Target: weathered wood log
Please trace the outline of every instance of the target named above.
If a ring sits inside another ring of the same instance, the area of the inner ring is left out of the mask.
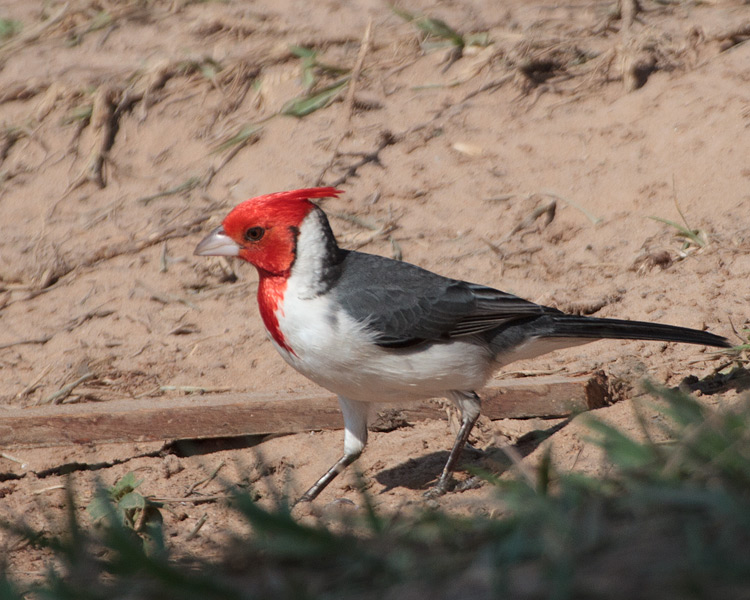
[[[19,446],[54,446],[71,444],[154,441],[158,440],[191,439],[294,432],[343,428],[343,422],[336,399],[329,394],[243,394],[232,393],[143,400],[126,399],[99,403],[72,404],[0,411],[0,448]],[[480,391],[483,402],[483,414],[492,419],[542,417],[561,417],[605,405],[608,400],[605,382],[599,376],[570,378],[542,377],[509,380],[498,382]],[[400,419],[409,422],[433,418],[446,418],[446,411],[433,401],[424,401],[391,407],[383,405],[392,414],[395,407]]]

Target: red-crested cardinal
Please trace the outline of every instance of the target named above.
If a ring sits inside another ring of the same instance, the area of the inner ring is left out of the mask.
[[[447,397],[457,405],[462,419],[459,432],[433,494],[447,492],[458,457],[480,412],[480,400],[476,392],[501,367],[513,361],[604,338],[671,341],[729,348],[728,339],[704,331],[653,323],[569,315],[492,288],[440,276],[409,263],[339,248],[325,213],[310,198],[336,197],[342,191],[328,187],[273,193],[241,202],[195,249],[196,256],[235,256],[253,264],[259,273],[258,300],[260,314],[271,341],[286,362],[314,382],[337,394],[345,423],[344,454],[300,499],[313,500],[336,476],[361,455],[367,440],[368,403]]]

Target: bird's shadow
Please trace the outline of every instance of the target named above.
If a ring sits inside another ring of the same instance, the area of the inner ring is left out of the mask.
[[[449,455],[448,451],[444,450],[409,459],[400,464],[379,472],[373,476],[384,487],[382,493],[400,487],[417,490],[429,488],[438,478]],[[694,376],[688,376],[680,383],[680,388],[691,392],[699,392],[705,395],[711,395],[734,390],[741,393],[750,389],[750,370],[739,366],[726,373],[718,373],[700,379]],[[491,446],[482,452],[468,448],[463,451],[459,464],[459,469],[473,469],[489,471],[496,475],[501,475],[513,465],[503,448]],[[548,428],[531,431],[509,446],[523,458],[537,449],[544,440],[570,423],[571,419],[567,419]]]
[[[416,490],[427,490],[438,479],[450,453],[446,450],[436,452],[413,458],[393,467],[379,471],[374,477],[384,488],[381,493],[400,487]],[[496,445],[482,451],[467,447],[463,451],[457,469],[474,469],[488,471],[499,476],[512,466],[512,462],[504,450]],[[567,425],[572,419],[567,419],[548,428],[531,431],[519,438],[511,447],[522,457],[529,455],[546,439]]]
[[[692,375],[684,378],[679,387],[690,392],[694,392],[698,391],[705,395],[710,395],[726,392],[732,390],[739,392],[750,390],[750,370],[741,366],[737,366],[730,371],[723,373],[716,373],[700,379]]]

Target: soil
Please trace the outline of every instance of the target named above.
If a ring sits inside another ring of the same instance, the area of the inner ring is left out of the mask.
[[[301,392],[315,387],[285,364],[267,340],[255,304],[256,273],[249,265],[192,256],[193,248],[237,202],[265,192],[333,184],[346,193],[323,203],[342,246],[404,259],[445,275],[487,284],[566,311],[677,324],[716,332],[742,344],[750,323],[750,58],[750,8],[743,2],[680,3],[622,2],[575,3],[506,1],[411,2],[401,8],[447,22],[469,42],[462,51],[401,17],[382,1],[159,2],[86,0],[34,3],[6,0],[0,18],[20,23],[20,30],[0,41],[0,374],[0,420],[4,409],[46,404],[61,388],[86,376],[61,402],[103,402],[126,397],[148,400],[194,392]],[[110,485],[130,470],[143,480],[140,492],[165,500],[165,528],[172,547],[209,557],[243,526],[221,498],[232,483],[250,486],[262,503],[282,494],[297,496],[342,454],[342,430],[185,445],[162,443],[1,449],[0,516],[52,531],[64,527],[65,483],[70,482],[82,520],[98,481]],[[685,385],[717,408],[734,402],[748,386],[747,373],[726,356],[700,346],[606,340],[509,365],[498,377],[604,372],[619,386],[621,401],[595,415],[637,436],[633,406],[655,410],[639,390],[644,377],[666,386]],[[397,511],[423,506],[423,493],[440,472],[455,434],[445,422],[420,422],[373,434],[357,469],[378,510]],[[464,463],[501,472],[530,469],[548,445],[559,469],[599,473],[607,467],[582,418],[482,421]],[[361,505],[355,469],[333,482],[301,519]],[[2,547],[17,575],[43,573],[45,555],[3,532]],[[497,505],[489,485],[438,499],[447,510],[488,513]],[[339,82],[341,68],[353,75],[329,104],[304,116],[278,114],[302,109],[289,101]],[[511,469],[506,444],[521,463]]]

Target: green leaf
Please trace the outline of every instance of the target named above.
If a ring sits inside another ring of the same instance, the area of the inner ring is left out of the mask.
[[[140,494],[136,492],[131,492],[124,495],[118,502],[118,509],[125,511],[130,510],[143,509],[146,507],[147,503],[146,499]]]
[[[402,9],[392,6],[392,11],[401,18],[413,24],[414,26],[428,35],[449,41],[455,45],[463,47],[465,44],[465,40],[460,34],[441,19],[419,16]]]
[[[93,112],[93,104],[83,104],[74,108],[66,115],[61,120],[61,125],[68,125],[76,122],[90,119]]]
[[[18,20],[6,19],[0,19],[0,40],[4,40],[13,36],[17,34],[21,31],[22,27],[22,23]]]
[[[421,17],[414,21],[415,26],[427,34],[438,38],[448,40],[458,46],[464,46],[464,41],[463,37],[446,23],[440,19]]]
[[[108,497],[103,494],[98,493],[91,501],[86,508],[87,511],[91,520],[95,523],[101,520],[112,512],[113,510],[111,503]]]
[[[207,79],[212,80],[216,77],[217,73],[217,69],[213,64],[207,63],[201,65],[200,68],[201,74]]]
[[[696,399],[688,394],[678,389],[676,390],[655,385],[647,380],[644,384],[645,390],[651,394],[663,398],[669,403],[663,411],[683,427],[694,425],[698,426],[704,422],[706,417],[704,409]]]
[[[308,58],[315,57],[317,53],[315,50],[301,46],[291,45],[289,49],[291,53],[300,58]]]
[[[594,418],[589,418],[586,422],[589,427],[603,436],[597,443],[607,452],[612,461],[621,469],[643,468],[653,462],[655,458],[655,451],[646,444],[639,443],[613,427]]]
[[[308,115],[331,104],[348,83],[349,79],[348,77],[329,86],[314,94],[296,98],[286,103],[281,110],[281,114],[298,117],[300,118]]]
[[[116,501],[137,488],[144,480],[137,480],[135,474],[131,471],[125,475],[109,490],[109,494],[112,499]]]
[[[404,20],[410,22],[414,20],[417,17],[413,14],[403,9],[399,8],[395,6],[391,6],[391,10],[398,16]]]
[[[108,26],[112,23],[112,17],[109,12],[102,10],[97,12],[91,21],[87,30],[89,32],[99,30],[104,28]]]
[[[198,176],[192,176],[182,183],[176,186],[160,192],[140,198],[136,201],[145,205],[156,199],[192,190],[202,182],[202,178]]]
[[[550,483],[552,479],[552,464],[551,447],[547,446],[542,455],[541,460],[536,470],[537,480],[537,490],[540,495],[546,495],[549,493]]]
[[[491,41],[488,32],[478,32],[480,33],[467,34],[464,39],[466,46],[474,46],[485,47],[490,45]]]

